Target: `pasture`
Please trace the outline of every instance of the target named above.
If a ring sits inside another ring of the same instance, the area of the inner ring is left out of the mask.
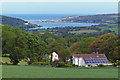
[[[74,33],[78,34],[85,33],[94,33],[98,31],[94,30],[81,30],[79,31],[72,31],[69,33]]]
[[[57,68],[49,66],[39,66],[38,65],[36,66],[34,65],[26,66],[10,65],[3,65],[2,68],[2,77],[5,78],[117,78],[118,76],[118,70],[117,68],[107,69],[87,69],[73,68],[75,67],[71,68]]]

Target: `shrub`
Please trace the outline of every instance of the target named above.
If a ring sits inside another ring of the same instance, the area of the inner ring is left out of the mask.
[[[120,65],[120,61],[118,59],[116,62],[116,65]]]
[[[64,67],[65,65],[65,63],[63,62],[58,62],[58,67]]]
[[[72,62],[70,61],[66,61],[65,64],[72,64]]]
[[[79,67],[79,65],[75,65],[75,67]]]
[[[9,54],[2,54],[2,57],[9,57],[11,55]]]
[[[35,53],[30,57],[30,61],[28,61],[28,63],[29,65],[33,63],[38,61],[38,55],[39,54]]]
[[[50,61],[46,61],[47,64],[50,65]]]
[[[69,64],[65,64],[65,67],[73,67],[73,66]]]
[[[115,63],[116,61],[112,59],[108,60],[112,63]]]
[[[69,64],[65,64],[64,62],[58,62],[58,66],[56,67],[73,67],[73,66]]]
[[[31,63],[34,64],[44,65],[48,65],[48,63],[44,62],[33,62],[35,63]]]
[[[104,65],[103,64],[99,64],[98,67],[104,67]]]
[[[75,64],[72,64],[73,67],[75,67]]]

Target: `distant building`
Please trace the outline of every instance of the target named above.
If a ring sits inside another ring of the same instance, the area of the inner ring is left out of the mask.
[[[113,64],[109,63],[107,57],[106,58],[105,54],[73,54],[73,64],[79,66],[80,67],[84,66],[87,67],[98,66],[100,64],[107,65],[111,65]]]
[[[28,21],[24,21],[26,22],[23,24],[28,25],[29,24]]]

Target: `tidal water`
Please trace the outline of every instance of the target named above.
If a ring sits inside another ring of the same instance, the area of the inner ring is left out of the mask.
[[[93,25],[99,25],[96,23],[82,23],[68,22],[42,22],[40,21],[51,20],[53,21],[56,20],[60,18],[64,18],[68,16],[73,16],[69,14],[8,14],[5,16],[8,16],[22,19],[27,21],[33,24],[36,24],[41,26],[43,27],[38,28],[40,27],[36,28],[29,28],[32,29],[37,29],[46,28],[44,29],[48,28],[61,27],[69,27],[67,26],[72,27],[85,27]],[[78,15],[81,16],[85,16],[83,15]]]

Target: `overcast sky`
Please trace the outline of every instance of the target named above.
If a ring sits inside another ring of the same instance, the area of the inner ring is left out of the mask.
[[[118,2],[16,2],[12,1],[14,2],[3,2],[2,5],[2,13],[5,14],[96,14],[111,13],[117,13],[118,11]]]

